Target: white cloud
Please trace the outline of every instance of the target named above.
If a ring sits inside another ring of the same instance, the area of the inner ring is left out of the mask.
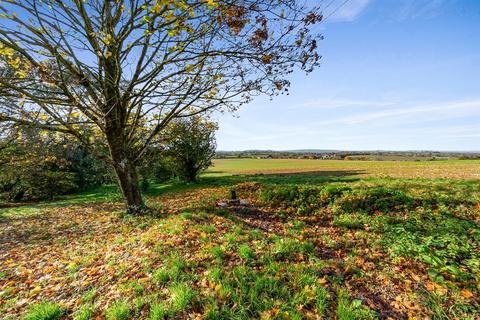
[[[282,121],[264,114],[258,117],[246,119],[231,119],[224,117],[221,122],[218,140],[219,150],[261,149],[275,149],[280,150],[310,148],[333,149],[402,149],[479,150],[478,140],[480,131],[474,120],[480,120],[480,98],[439,102],[429,101],[406,101],[399,98],[390,98],[376,102],[359,99],[327,99],[298,105],[285,111],[291,121]],[[294,115],[300,112],[309,116],[307,120],[299,121]],[[330,107],[323,107],[324,102]]]
[[[356,19],[367,7],[371,0],[331,0],[334,2],[326,2],[325,9],[323,13],[325,18],[330,22],[337,21],[352,21]]]
[[[480,100],[469,100],[467,101],[457,101],[441,104],[420,104],[410,107],[403,108],[399,107],[389,110],[378,111],[342,119],[339,121],[348,124],[370,123],[374,121],[387,120],[392,118],[397,120],[402,119],[402,121],[410,119],[414,120],[437,119],[437,120],[451,117],[466,116],[480,113]]]
[[[316,108],[321,109],[335,109],[339,108],[362,107],[384,107],[394,105],[394,103],[390,101],[379,100],[375,101],[371,100],[359,100],[349,99],[327,98],[320,98],[304,103],[292,105],[287,108],[290,109],[303,109],[308,108],[312,109]]]
[[[397,10],[393,10],[394,15],[396,20],[401,21],[412,19],[425,18],[430,18],[435,16],[441,13],[443,7],[450,4],[454,4],[457,0],[405,0],[402,2],[398,2],[399,6]]]

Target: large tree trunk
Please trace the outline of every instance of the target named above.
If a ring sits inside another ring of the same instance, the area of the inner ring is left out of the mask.
[[[126,203],[127,208],[127,212],[133,214],[140,214],[145,211],[145,207],[142,196],[140,190],[139,181],[137,172],[136,167],[133,163],[126,159],[124,159],[119,161],[115,161],[114,166],[115,171],[118,179],[119,184]]]

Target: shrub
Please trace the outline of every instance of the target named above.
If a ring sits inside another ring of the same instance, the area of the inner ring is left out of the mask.
[[[379,211],[383,212],[403,210],[411,207],[414,203],[413,199],[402,192],[397,190],[388,189],[381,187],[351,191],[344,194],[333,202],[333,206],[336,212],[345,213],[350,213],[360,211],[369,213],[373,213]]]
[[[297,213],[303,215],[311,214],[322,207],[330,204],[347,192],[351,191],[351,188],[343,186],[326,186],[322,188],[314,187],[308,187],[288,186],[271,187],[263,189],[260,194],[261,200],[275,206],[285,208],[291,208],[296,209]]]
[[[286,185],[288,186],[271,187],[263,189],[260,194],[262,201],[267,202],[275,206],[281,206],[285,207],[292,206],[296,201],[299,197],[299,188],[296,186],[292,186]]]
[[[352,191],[353,190],[349,187],[343,186],[330,185],[326,185],[328,186],[323,187],[321,191],[320,192],[319,201],[323,204],[332,204],[337,198],[341,197],[344,193]]]
[[[8,136],[9,145],[0,148],[0,197],[9,201],[31,201],[51,199],[55,196],[80,190],[112,181],[110,172],[105,163],[99,161],[92,155],[83,149],[76,143],[70,141],[64,136],[57,136],[53,134],[43,133],[38,130],[30,128],[25,128],[19,132],[10,132]]]

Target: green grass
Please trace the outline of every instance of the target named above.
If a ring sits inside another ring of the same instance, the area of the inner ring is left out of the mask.
[[[118,301],[120,302],[114,302],[111,307],[106,310],[106,319],[109,320],[126,320],[130,318],[131,312],[130,306],[126,302],[122,301]]]
[[[43,303],[34,304],[30,306],[26,314],[23,319],[26,320],[59,320],[65,314],[65,309],[57,304],[50,302],[41,302]]]
[[[73,319],[76,320],[88,320],[93,319],[94,310],[94,306],[90,304],[83,304],[73,315]]]
[[[476,319],[480,314],[480,204],[480,180],[454,177],[459,167],[468,170],[475,161],[440,161],[420,163],[397,162],[397,169],[407,175],[428,164],[431,171],[447,169],[450,178],[430,178],[414,175],[402,178],[384,177],[379,173],[395,165],[388,162],[325,162],[325,172],[280,173],[291,165],[303,165],[304,161],[275,161],[270,164],[276,170],[257,175],[241,174],[243,166],[263,167],[268,160],[227,160],[223,173],[211,172],[219,167],[219,163],[195,185],[153,185],[147,195],[147,202],[166,211],[161,216],[119,216],[118,194],[112,186],[66,197],[50,203],[35,204],[5,209],[0,233],[4,257],[22,252],[14,261],[0,260],[5,267],[0,274],[1,296],[0,312],[8,319],[18,318],[19,313],[38,315],[66,316],[80,320],[99,317],[110,319],[184,319],[191,315],[206,319],[296,319],[309,318],[363,319],[415,317],[422,318]],[[28,267],[38,278],[42,277],[41,289],[53,293],[57,285],[77,285],[79,289],[61,292],[62,298],[76,301],[67,311],[52,303],[35,304],[30,308],[17,309],[18,301],[42,301],[29,285],[17,287],[18,283],[28,280]],[[228,197],[230,189],[235,189],[240,197],[249,199],[255,209],[220,210],[214,206],[218,199]],[[48,261],[62,261],[62,267],[52,269]],[[363,174],[343,174],[352,169],[369,171]]]
[[[172,316],[172,317],[188,308],[195,296],[195,292],[188,283],[175,283],[168,288],[170,299],[169,312]]]
[[[372,319],[376,318],[375,312],[371,311],[368,307],[362,306],[361,300],[351,300],[348,291],[340,289],[338,293],[338,299],[336,313],[338,320],[351,320]]]

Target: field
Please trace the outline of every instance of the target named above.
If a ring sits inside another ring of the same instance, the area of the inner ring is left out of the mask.
[[[120,198],[114,187],[105,187],[42,204],[24,204],[0,210],[0,319],[7,319],[243,319],[479,319],[480,313],[480,161],[382,162],[236,159],[217,160],[197,185],[153,185],[146,195],[148,204],[155,213],[148,216],[129,216],[124,214]],[[235,190],[242,203],[227,201],[230,190]]]
[[[313,172],[327,176],[383,177],[408,178],[437,178],[460,179],[480,179],[480,160],[450,160],[428,161],[354,161],[330,160],[286,159],[218,159],[214,161],[214,166],[209,170],[211,175],[254,174],[261,173],[265,174],[272,173]]]

